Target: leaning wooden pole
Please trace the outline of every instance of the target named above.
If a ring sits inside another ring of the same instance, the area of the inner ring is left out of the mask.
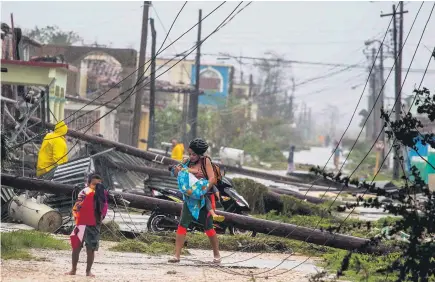
[[[294,225],[258,219],[246,216],[223,212],[217,212],[225,217],[227,222],[245,230],[252,230],[261,233],[303,241],[310,243],[348,250],[357,250],[363,252],[372,253],[384,250],[370,246],[368,238],[366,239],[323,231]],[[76,187],[70,185],[37,179],[15,176],[7,174],[2,174],[1,179],[2,185],[20,189],[24,189],[57,194],[66,194],[71,195]],[[113,192],[114,196],[122,197],[125,200],[130,201],[129,206],[141,209],[152,210],[158,207],[161,210],[170,214],[179,215],[181,211],[181,204],[149,197],[119,192]]]

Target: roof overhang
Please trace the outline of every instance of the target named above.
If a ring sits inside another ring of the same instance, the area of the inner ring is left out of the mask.
[[[8,60],[1,59],[1,67],[7,69],[7,72],[3,72],[1,76],[1,84],[23,85],[44,86],[49,85],[54,78],[62,80],[66,80],[68,72],[77,72],[76,68],[67,64],[28,61]]]

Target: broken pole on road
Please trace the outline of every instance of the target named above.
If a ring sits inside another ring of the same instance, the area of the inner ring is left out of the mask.
[[[314,244],[348,250],[357,250],[361,252],[372,253],[376,253],[383,252],[388,249],[381,247],[375,247],[370,244],[370,240],[341,234],[288,224],[258,219],[251,217],[230,213],[217,211],[217,213],[225,216],[227,222],[239,228],[247,230],[252,230],[261,233],[303,241]],[[74,192],[75,186],[38,179],[17,176],[6,174],[1,174],[1,181],[2,185],[24,190],[31,190],[49,193],[70,195]],[[111,194],[129,202],[129,206],[140,209],[151,210],[158,208],[163,211],[175,215],[179,215],[182,207],[181,204],[149,197],[119,192],[111,192]]]

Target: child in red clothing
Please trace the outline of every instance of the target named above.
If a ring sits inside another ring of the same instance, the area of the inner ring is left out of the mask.
[[[94,259],[95,253],[98,249],[100,236],[100,226],[107,213],[108,205],[108,198],[106,189],[102,183],[102,179],[99,175],[93,174],[88,179],[87,187],[80,192],[73,208],[73,214],[76,226],[71,236],[71,243],[73,247],[72,256],[72,267],[71,271],[65,274],[71,275],[75,275],[79,258],[79,255],[84,243],[86,245],[87,253],[87,261],[86,276],[95,276],[91,273],[91,269]]]

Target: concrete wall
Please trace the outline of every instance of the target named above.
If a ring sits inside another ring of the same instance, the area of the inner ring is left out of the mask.
[[[84,109],[80,110],[87,103],[81,103],[77,102],[67,101],[65,104],[65,110],[68,110],[67,113],[72,111],[73,112],[80,111],[74,116],[66,119],[68,126],[72,129],[81,129],[75,127],[82,127],[82,124],[88,124],[93,121],[97,118],[101,117],[112,109],[105,106],[93,105],[87,105]],[[116,116],[117,112],[115,110],[97,122],[87,133],[92,134],[102,134],[104,138],[114,141],[118,141],[118,129],[116,126]],[[71,120],[84,113],[89,113],[89,115],[86,115],[81,118],[85,120],[83,122],[79,121],[71,122]],[[92,114],[96,112],[99,114]],[[83,132],[85,129],[80,131]]]

